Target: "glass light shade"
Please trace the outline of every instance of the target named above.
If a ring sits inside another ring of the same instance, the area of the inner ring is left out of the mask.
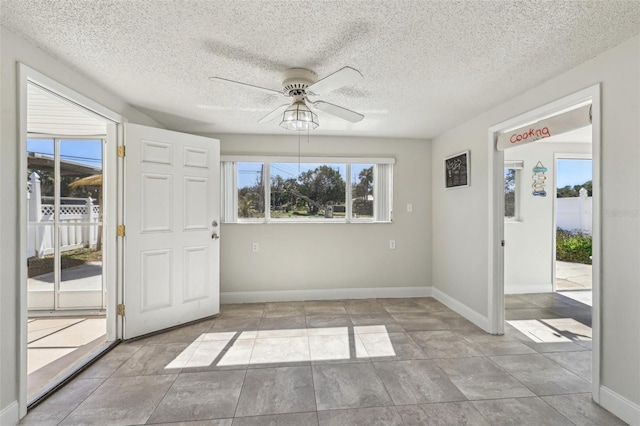
[[[311,111],[303,101],[296,101],[285,110],[280,126],[289,130],[303,131],[312,130],[318,127],[319,124],[317,115]]]

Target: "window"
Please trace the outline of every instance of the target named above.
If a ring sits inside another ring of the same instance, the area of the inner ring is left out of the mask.
[[[505,221],[516,221],[520,220],[519,215],[519,188],[520,172],[523,167],[523,161],[505,161],[504,172],[505,207]]]
[[[390,222],[392,215],[392,173],[393,159],[316,158],[312,157],[305,158],[269,157],[262,158],[237,156],[223,157],[222,164],[223,221],[227,223],[266,222]]]
[[[238,174],[237,185],[237,214],[239,218],[264,218],[265,214],[264,173],[264,164],[253,162],[238,163],[237,174]]]

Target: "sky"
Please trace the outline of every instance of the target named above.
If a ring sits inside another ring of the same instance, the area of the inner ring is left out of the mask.
[[[592,160],[580,159],[558,159],[557,182],[557,187],[562,188],[566,186],[580,185],[592,179]]]
[[[71,140],[60,140],[60,151],[61,159],[75,162],[101,168],[102,164],[102,140],[87,140],[73,139]],[[27,151],[30,152],[45,154],[53,156],[54,150],[54,146],[53,139],[28,139],[27,144]]]

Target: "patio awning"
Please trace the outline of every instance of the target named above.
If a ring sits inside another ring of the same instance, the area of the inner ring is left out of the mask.
[[[41,135],[80,136],[89,136],[102,137],[106,135],[107,128],[105,122],[89,114],[79,106],[62,100],[57,96],[33,84],[28,84],[27,97],[27,131],[30,137]]]
[[[60,161],[60,173],[64,176],[86,176],[95,175],[101,173],[101,167],[97,167],[65,159]],[[28,155],[28,163],[30,168],[34,168],[47,169],[53,171],[55,163],[52,155],[29,152]]]
[[[566,133],[591,125],[591,105],[589,104],[539,121],[523,127],[500,134],[497,141],[497,150],[501,151],[510,148],[538,141],[542,139]]]
[[[95,175],[89,176],[82,178],[70,183],[68,186],[70,187],[89,186],[102,186],[102,184],[103,178],[101,174],[99,175]]]

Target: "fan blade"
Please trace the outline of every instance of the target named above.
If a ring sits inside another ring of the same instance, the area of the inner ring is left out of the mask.
[[[347,66],[343,68],[309,86],[307,90],[315,94],[324,94],[348,85],[354,84],[360,81],[363,77],[359,71],[353,68]]]
[[[252,84],[244,83],[220,77],[210,77],[208,78],[212,81],[220,81],[224,82],[231,83],[258,90],[272,94],[283,94],[282,91],[271,89],[253,85]]]
[[[313,106],[319,110],[350,122],[355,123],[361,121],[364,117],[364,115],[358,113],[336,105],[327,102],[321,101],[317,101],[312,103]]]
[[[289,104],[285,104],[278,107],[274,110],[263,117],[259,120],[258,119],[258,123],[264,123],[269,122],[276,118],[279,115],[283,116],[282,115],[286,109],[291,105]]]

